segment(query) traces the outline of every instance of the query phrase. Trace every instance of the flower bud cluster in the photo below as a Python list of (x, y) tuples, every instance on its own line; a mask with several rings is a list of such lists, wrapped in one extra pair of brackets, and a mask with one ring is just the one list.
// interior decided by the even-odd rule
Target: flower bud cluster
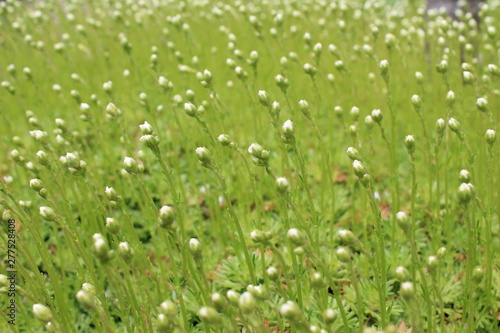
[(256, 143), (253, 143), (249, 146), (248, 151), (252, 156), (252, 161), (255, 165), (260, 166), (266, 166), (268, 162), (270, 156), (270, 152), (268, 150), (264, 150), (262, 146), (261, 145)]
[(108, 261), (113, 258), (114, 252), (115, 251), (110, 250), (109, 247), (108, 243), (104, 236), (98, 233), (97, 233), (93, 235), (93, 244), (92, 249), (94, 253), (94, 254), (100, 261), (104, 263)]
[(43, 198), (47, 198), (47, 191), (43, 183), (40, 179), (36, 178), (30, 180), (30, 187), (34, 190)]
[(87, 167), (87, 163), (79, 158), (79, 157), (78, 153), (74, 152), (70, 152), (65, 155), (66, 156), (61, 156), (59, 160), (68, 170), (71, 174), (76, 176), (85, 175), (85, 174)]

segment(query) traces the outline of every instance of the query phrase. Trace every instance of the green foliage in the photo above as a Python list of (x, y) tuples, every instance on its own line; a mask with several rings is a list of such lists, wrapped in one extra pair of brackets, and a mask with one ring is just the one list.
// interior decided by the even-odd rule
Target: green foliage
[[(29, 332), (347, 332), (495, 332), (499, 329), (500, 258), (499, 223), (500, 179), (495, 127), (500, 111), (499, 0), (491, 1), (479, 10), (480, 27), (463, 7), (454, 20), (439, 11), (425, 12), (422, 1), (198, 1), (18, 1), (0, 1), (0, 212), (1, 216), (0, 332)], [(5, 309), (13, 298), (16, 302), (16, 325), (11, 325)], [(16, 297), (11, 294), (8, 273), (16, 270)]]

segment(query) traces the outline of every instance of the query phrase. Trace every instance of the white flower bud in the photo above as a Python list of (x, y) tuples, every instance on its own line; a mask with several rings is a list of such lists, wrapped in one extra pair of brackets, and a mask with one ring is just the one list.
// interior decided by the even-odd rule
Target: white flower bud
[(470, 183), (471, 181), (471, 175), (469, 171), (464, 169), (465, 170), (461, 170), (459, 174), (459, 179), (461, 183)]
[(197, 258), (201, 255), (202, 249), (201, 244), (197, 238), (191, 238), (188, 243), (188, 246), (190, 251), (193, 256), (193, 257)]
[(442, 246), (444, 247), (439, 248), (436, 254), (436, 257), (439, 259), (441, 259), (445, 257), (447, 251), (446, 247)]
[(229, 146), (233, 143), (234, 143), (230, 137), (226, 134), (220, 134), (217, 140), (224, 146)]
[(76, 295), (76, 298), (79, 304), (80, 304), (84, 307), (89, 308), (93, 308), (95, 305), (95, 295), (92, 294), (82, 289), (83, 290), (78, 291)]
[(203, 147), (198, 147), (196, 150), (196, 154), (199, 160), (202, 164), (204, 166), (209, 166), (212, 162), (212, 158), (210, 152), (207, 148)]
[(406, 299), (410, 299), (414, 297), (415, 293), (415, 291), (414, 286), (412, 282), (405, 282), (401, 284), (400, 289), (400, 293), (402, 297)]
[(48, 323), (52, 320), (52, 315), (51, 311), (48, 307), (41, 304), (34, 304), (32, 309), (35, 316), (38, 320)]
[(125, 157), (123, 163), (123, 168), (129, 173), (134, 175), (135, 174), (139, 173), (139, 171), (138, 164), (136, 160), (130, 157)]
[(337, 257), (341, 262), (346, 263), (350, 262), (351, 258), (351, 254), (349, 249), (345, 247), (339, 247), (335, 252)]
[(464, 71), (463, 73), (463, 77), (464, 83), (469, 84), (473, 83), (474, 81), (474, 76), (471, 72), (467, 71)]
[(216, 310), (212, 307), (204, 306), (198, 311), (198, 316), (205, 322), (209, 324), (216, 324), (220, 321), (220, 317)]
[(345, 229), (342, 229), (338, 231), (338, 235), (341, 241), (342, 242), (348, 245), (354, 243), (356, 239), (355, 235), (349, 230)]
[(293, 123), (291, 120), (287, 120), (282, 126), (282, 130), (285, 137), (289, 138), (293, 138), (294, 134), (294, 128)]
[(120, 242), (118, 245), (117, 251), (120, 257), (126, 262), (128, 262), (133, 256), (134, 252), (132, 248), (130, 246), (128, 242)]
[(387, 74), (389, 69), (389, 62), (385, 59), (383, 60), (381, 60), (379, 64), (379, 68), (383, 76)]
[(308, 102), (305, 100), (301, 100), (298, 102), (300, 111), (308, 118), (309, 118), (310, 114), (310, 108)]
[(414, 94), (411, 99), (413, 105), (416, 110), (420, 109), (422, 104), (422, 101), (419, 95)]
[(120, 229), (120, 225), (118, 221), (114, 218), (108, 217), (106, 219), (106, 228), (110, 233), (115, 235), (119, 233)]
[(159, 223), (160, 227), (166, 228), (170, 226), (174, 222), (175, 216), (175, 212), (173, 208), (169, 206), (162, 206), (159, 211)]
[(279, 273), (275, 266), (270, 266), (266, 271), (266, 273), (270, 280), (275, 281), (279, 278)]
[(283, 177), (280, 177), (276, 179), (275, 184), (276, 188), (279, 193), (284, 193), (288, 190), (289, 186), (289, 183), (287, 179)]
[(154, 134), (153, 133), (153, 129), (151, 125), (146, 121), (143, 123), (145, 124), (139, 125), (140, 129), (144, 135)]
[(256, 301), (254, 297), (249, 291), (245, 292), (240, 296), (238, 301), (238, 305), (242, 312), (246, 314), (250, 314), (251, 313), (256, 309), (257, 305)]
[(462, 183), (459, 187), (457, 194), (458, 199), (461, 204), (468, 204), (473, 197), (473, 188), (472, 188), (470, 183)]
[(413, 136), (411, 135), (409, 135), (405, 137), (405, 145), (409, 153), (410, 151), (410, 153), (414, 152), (415, 148), (415, 140)]
[(35, 130), (29, 132), (32, 137), (38, 142), (39, 142), (43, 145), (47, 144), (48, 140), (48, 136), (47, 132), (39, 130)]
[(269, 107), (271, 103), (270, 95), (266, 92), (268, 91), (260, 90), (259, 89), (258, 96), (259, 101), (263, 106), (268, 107)]
[(294, 245), (299, 246), (303, 245), (305, 242), (305, 237), (303, 233), (299, 230), (295, 228), (290, 228), (287, 233), (287, 237)]
[(153, 149), (157, 147), (159, 143), (159, 140), (157, 136), (155, 135), (144, 135), (138, 140), (142, 143), (145, 144), (148, 148)]
[(358, 160), (354, 160), (352, 164), (354, 172), (354, 173), (357, 177), (362, 178), (366, 173), (367, 175), (367, 171), (363, 164)]
[(416, 72), (415, 74), (415, 78), (418, 84), (422, 84), (424, 79), (423, 74), (420, 72)]
[(410, 279), (410, 273), (407, 268), (406, 268), (403, 266), (398, 266), (395, 270), (395, 275), (397, 279), (401, 282), (406, 281), (409, 279)]
[(239, 301), (240, 295), (239, 293), (233, 290), (229, 290), (228, 292), (227, 290), (226, 296), (228, 300), (233, 306), (237, 306)]
[(346, 152), (349, 158), (354, 161), (355, 160), (361, 160), (361, 157), (359, 152), (356, 148), (352, 147), (349, 147)]
[(53, 209), (49, 207), (43, 206), (42, 205), (39, 209), (39, 213), (42, 217), (44, 219), (48, 221), (54, 221), (58, 218), (57, 217)]
[(334, 322), (336, 319), (338, 315), (338, 314), (335, 310), (328, 308), (330, 309), (326, 309), (323, 313), (323, 318), (326, 324), (330, 324)]
[(290, 321), (292, 322), (296, 322), (300, 320), (301, 314), (300, 310), (297, 304), (292, 301), (287, 301), (287, 302), (283, 304), (280, 308), (280, 313), (285, 319)]
[(453, 132), (460, 132), (461, 128), (461, 124), (455, 119), (454, 118), (450, 118), (448, 121), (448, 125)]
[(382, 121), (383, 117), (381, 110), (377, 109), (376, 109), (372, 111), (371, 116), (374, 121), (378, 123), (380, 123)]
[(190, 102), (184, 104), (184, 109), (187, 115), (191, 117), (196, 117), (197, 113), (197, 109), (195, 105)]
[(406, 229), (408, 228), (409, 224), (409, 218), (407, 214), (405, 212), (401, 211), (396, 214), (396, 221), (401, 228), (405, 230)]
[(439, 135), (442, 135), (446, 127), (446, 125), (444, 119), (441, 118), (436, 121), (436, 130)]
[(490, 145), (493, 145), (495, 143), (496, 139), (496, 131), (492, 129), (488, 129), (486, 132), (485, 137), (486, 142)]
[(39, 179), (35, 178), (30, 180), (30, 187), (34, 190), (38, 192), (39, 191), (43, 189), (44, 187), (43, 182)]

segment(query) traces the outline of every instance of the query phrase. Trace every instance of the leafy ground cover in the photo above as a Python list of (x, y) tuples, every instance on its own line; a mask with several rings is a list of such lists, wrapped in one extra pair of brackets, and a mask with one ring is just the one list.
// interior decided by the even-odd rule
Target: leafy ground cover
[[(495, 129), (500, 107), (499, 0), (481, 5), (479, 26), (465, 8), (458, 10), (456, 22), (437, 10), (425, 14), (425, 4), (415, 1), (392, 8), (383, 1), (95, 1), (12, 1), (0, 2), (1, 128), (0, 180), (2, 224), (1, 331), (28, 332), (491, 332), (499, 331), (499, 163)], [(6, 307), (14, 299), (16, 303), (15, 326)], [(16, 270), (15, 298), (11, 294), (10, 272)]]

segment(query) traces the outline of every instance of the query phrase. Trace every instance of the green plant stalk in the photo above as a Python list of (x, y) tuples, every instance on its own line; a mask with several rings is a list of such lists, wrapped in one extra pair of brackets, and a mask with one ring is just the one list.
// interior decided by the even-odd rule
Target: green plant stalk
[(359, 287), (358, 280), (352, 261), (349, 261), (348, 266), (349, 272), (351, 276), (355, 292), (356, 298), (358, 317), (359, 324), (358, 329), (359, 332), (362, 333), (364, 329), (364, 325), (363, 325), (365, 317), (364, 314), (364, 308), (363, 303), (361, 297), (361, 293)]
[(342, 320), (344, 328), (346, 332), (350, 329), (346, 314), (339, 291), (336, 284), (331, 275), (328, 269), (321, 259), (311, 250), (311, 255), (314, 259), (316, 263), (320, 266), (330, 285), (331, 290), (332, 288), (334, 298), (339, 308), (339, 310)]
[[(299, 272), (299, 268), (296, 256), (293, 250), (293, 246), (290, 240), (287, 237), (287, 244), (292, 262), (292, 267), (295, 277), (296, 290), (298, 303), (299, 307), (303, 310), (303, 295), (301, 285), (299, 278), (300, 276)], [(280, 197), (280, 209), (284, 223), (285, 230), (290, 230), (290, 224), (288, 216), (288, 211), (286, 207), (286, 203), (284, 199)]]
[(495, 253), (492, 247), (492, 233), (493, 217), (495, 213), (494, 190), (495, 183), (493, 178), (494, 172), (494, 153), (491, 145), (489, 145), (488, 150), (488, 200), (489, 210), (486, 217), (485, 244), (485, 251), (486, 273), (485, 286), (487, 302), (492, 312), (495, 307), (492, 298), (492, 296), (493, 266)]
[(370, 183), (365, 188), (367, 192), (372, 210), (373, 214), (375, 215), (376, 225), (375, 224), (376, 230), (377, 245), (375, 248), (377, 267), (378, 273), (376, 270), (374, 273), (377, 285), (381, 315), (381, 327), (385, 328), (387, 324), (386, 305), (386, 266), (384, 236), (381, 212), (377, 204), (374, 194), (373, 186), (370, 179)]
[(410, 167), (412, 180), (411, 203), (410, 228), (410, 232), (408, 233), (408, 237), (410, 244), (412, 255), (412, 269), (413, 273), (414, 283), (416, 283), (415, 275), (415, 270), (418, 270), (420, 276), (422, 280), (422, 284), (424, 293), (424, 298), (427, 304), (427, 317), (428, 332), (432, 333), (434, 329), (433, 322), (433, 315), (434, 311), (430, 297), (430, 293), (428, 284), (426, 276), (419, 262), (418, 253), (415, 241), (415, 235), (416, 225), (414, 217), (415, 211), (415, 206), (417, 187), (418, 185), (416, 181), (416, 170), (414, 160), (414, 156), (413, 152), (410, 152)]
[[(391, 207), (391, 239), (395, 239), (396, 237), (397, 224), (395, 215), (398, 210), (396, 207)], [(381, 134), (383, 140), (386, 144), (388, 148), (389, 151), (391, 151), (392, 147), (390, 142), (385, 133), (385, 131), (381, 124), (382, 123), (378, 123)], [(392, 190), (391, 193), (391, 202), (395, 203), (397, 199), (396, 198), (398, 195), (399, 191), (396, 191)], [(393, 177), (391, 177), (391, 181), (394, 186)], [(371, 193), (369, 196), (371, 203)], [(394, 173), (394, 170), (390, 171)], [(372, 204), (372, 208), (373, 210), (373, 206)]]
[(396, 155), (396, 136), (395, 129), (396, 115), (393, 109), (392, 95), (392, 91), (390, 87), (390, 83), (389, 74), (383, 78), (385, 82), (387, 89), (387, 105), (389, 110), (391, 122), (391, 138), (390, 142), (387, 140), (390, 149), (391, 171), (392, 176), (391, 181), (393, 185), (393, 191), (391, 191), (392, 197), (392, 201), (394, 206), (392, 210), (392, 219), (395, 220), (395, 215), (399, 210), (400, 205), (399, 201), (399, 197), (400, 189), (398, 175), (398, 165)]
[(295, 141), (295, 139), (293, 139), (292, 144), (295, 154), (297, 157), (298, 162), (300, 170), (300, 177), (302, 182), (302, 186), (306, 193), (308, 204), (310, 208), (312, 215), (313, 220), (316, 220), (316, 210), (313, 199), (312, 200), (311, 190), (307, 180), (308, 176), (306, 167), (302, 156), (299, 151), (298, 147)]
[(110, 269), (107, 264), (103, 264), (104, 269), (106, 273), (106, 275), (110, 277), (112, 282), (114, 279), (113, 285), (118, 284), (123, 288), (125, 294), (124, 297), (121, 301), (125, 301), (126, 298), (130, 301), (132, 310), (129, 312), (131, 312), (137, 326), (141, 327), (143, 332), (149, 332), (146, 328), (146, 324), (151, 328), (151, 323), (145, 323), (140, 316), (140, 311), (137, 302), (136, 297), (136, 293), (131, 283), (127, 272), (123, 271), (124, 281), (125, 279), (125, 286), (116, 276), (116, 274), (113, 269)]
[(472, 282), (472, 278), (473, 270), (475, 265), (474, 256), (475, 249), (474, 242), (474, 229), (473, 222), (471, 216), (471, 209), (467, 203), (464, 207), (464, 212), (463, 212), (467, 230), (467, 252), (466, 275), (466, 289), (467, 293), (466, 304), (467, 309), (464, 308), (467, 314), (467, 321), (463, 323), (467, 326), (466, 332), (473, 333), (475, 328), (474, 323), (474, 285)]
[(213, 170), (219, 183), (224, 199), (227, 204), (227, 210), (233, 222), (235, 228), (238, 234), (244, 254), (247, 266), (250, 276), (252, 282), (256, 285), (256, 278), (254, 268), (252, 264), (250, 256), (243, 232), (238, 218), (234, 210), (231, 200), (227, 191), (227, 186), (224, 177), (220, 171), (217, 167), (211, 167), (211, 170)]
[(441, 275), (441, 265), (440, 263), (437, 269), (437, 275), (435, 271), (431, 274), (432, 276), (432, 280), (435, 292), (439, 301), (440, 313), (440, 323), (439, 328), (440, 326), (440, 332), (444, 332), (445, 328), (445, 319), (444, 302), (442, 296), (441, 288), (440, 283), (440, 279), (436, 278)]
[[(331, 206), (331, 213), (332, 225), (335, 224), (336, 200), (334, 181), (332, 175), (330, 168), (331, 165), (329, 155), (327, 152), (324, 144), (320, 144), (321, 153), (324, 165), (323, 175), (326, 175), (326, 179), (328, 183), (330, 188), (330, 197), (329, 206)], [(310, 119), (309, 119), (312, 125), (316, 135), (320, 143), (324, 142), (323, 141), (321, 132), (316, 122), (312, 116)], [(323, 201), (322, 199), (322, 207), (323, 205)]]

